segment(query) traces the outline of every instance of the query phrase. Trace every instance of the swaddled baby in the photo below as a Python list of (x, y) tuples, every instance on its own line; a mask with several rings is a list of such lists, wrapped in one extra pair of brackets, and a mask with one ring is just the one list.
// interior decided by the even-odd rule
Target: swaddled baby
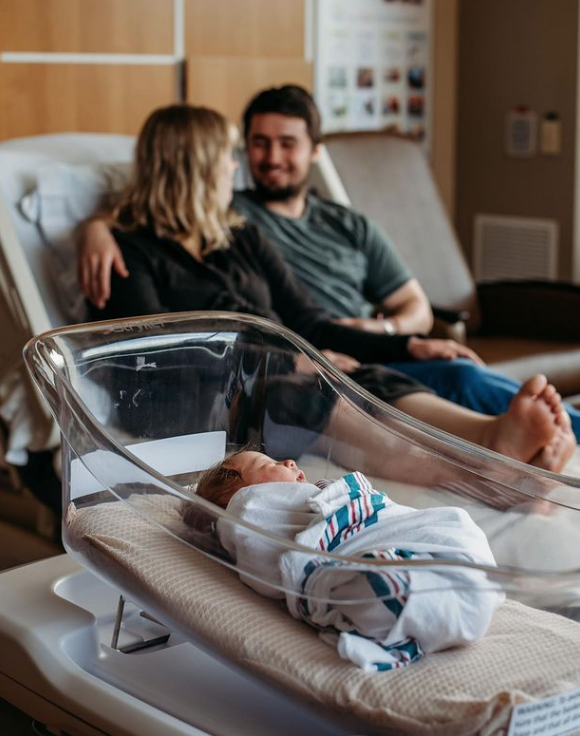
[[(463, 563), (496, 566), (485, 536), (463, 509), (448, 507), (417, 510), (395, 503), (384, 493), (374, 490), (362, 473), (351, 473), (338, 480), (311, 484), (293, 460), (276, 461), (261, 453), (244, 451), (230, 456), (202, 476), (196, 492), (241, 519), (279, 537), (283, 537), (315, 551), (365, 560), (364, 569), (340, 564), (324, 556), (291, 550), (224, 519), (218, 521), (217, 530), (221, 543), (236, 561), (242, 580), (265, 597), (285, 598), (290, 614), (318, 628), (325, 640), (336, 643), (339, 654), (369, 671), (393, 669), (405, 665), (428, 653), (467, 643), (485, 635), (494, 612), (505, 598), (480, 571), (463, 567)], [(425, 560), (425, 566), (407, 566), (409, 560)], [(393, 566), (373, 566), (374, 560), (394, 562)]]

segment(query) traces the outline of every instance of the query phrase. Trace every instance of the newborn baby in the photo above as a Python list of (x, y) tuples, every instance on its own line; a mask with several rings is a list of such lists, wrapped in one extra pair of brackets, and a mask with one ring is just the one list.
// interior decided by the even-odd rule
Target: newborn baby
[[(265, 597), (284, 598), (291, 615), (318, 628), (324, 640), (336, 643), (339, 654), (371, 672), (402, 667), (428, 653), (467, 643), (485, 635), (494, 612), (505, 597), (481, 572), (463, 564), (496, 565), (485, 536), (463, 509), (448, 507), (416, 510), (393, 502), (387, 494), (374, 490), (362, 473), (351, 473), (338, 480), (311, 484), (293, 460), (277, 461), (259, 452), (243, 451), (230, 456), (201, 476), (196, 493), (246, 522), (318, 553), (289, 548), (223, 518), (218, 521), (217, 532), (223, 546), (235, 560), (242, 580)], [(197, 509), (192, 504), (184, 517), (190, 524)], [(341, 564), (324, 553), (350, 558)], [(425, 561), (425, 566), (407, 564), (411, 560)], [(377, 566), (375, 561), (392, 562), (392, 566)], [(365, 561), (362, 567), (352, 559)]]

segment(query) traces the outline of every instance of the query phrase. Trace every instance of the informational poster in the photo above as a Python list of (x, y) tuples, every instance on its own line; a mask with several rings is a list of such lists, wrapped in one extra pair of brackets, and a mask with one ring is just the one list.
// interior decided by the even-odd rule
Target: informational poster
[(324, 132), (388, 129), (411, 134), (427, 144), (429, 127), (430, 43), (431, 0), (315, 0), (315, 96), (321, 111)]

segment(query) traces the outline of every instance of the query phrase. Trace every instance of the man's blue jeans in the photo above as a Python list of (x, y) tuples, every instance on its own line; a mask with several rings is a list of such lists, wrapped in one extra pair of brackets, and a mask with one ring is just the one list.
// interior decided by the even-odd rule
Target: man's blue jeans
[[(490, 369), (486, 366), (480, 366), (467, 359), (461, 358), (452, 361), (440, 360), (389, 363), (390, 367), (414, 378), (436, 392), (440, 397), (483, 414), (497, 415), (506, 411), (510, 402), (522, 384)], [(572, 423), (572, 428), (578, 441), (580, 441), (580, 411), (566, 404)]]

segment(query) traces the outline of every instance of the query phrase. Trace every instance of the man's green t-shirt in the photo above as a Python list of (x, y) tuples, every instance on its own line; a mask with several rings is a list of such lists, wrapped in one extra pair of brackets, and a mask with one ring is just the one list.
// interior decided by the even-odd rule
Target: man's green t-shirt
[(389, 240), (372, 221), (351, 209), (309, 194), (303, 216), (296, 219), (273, 213), (256, 200), (251, 190), (235, 193), (233, 205), (237, 212), (259, 226), (271, 242), (277, 246), (299, 280), (309, 291), (315, 300), (335, 317), (367, 317), (371, 315), (373, 307), (411, 279), (411, 273), (399, 258)]

